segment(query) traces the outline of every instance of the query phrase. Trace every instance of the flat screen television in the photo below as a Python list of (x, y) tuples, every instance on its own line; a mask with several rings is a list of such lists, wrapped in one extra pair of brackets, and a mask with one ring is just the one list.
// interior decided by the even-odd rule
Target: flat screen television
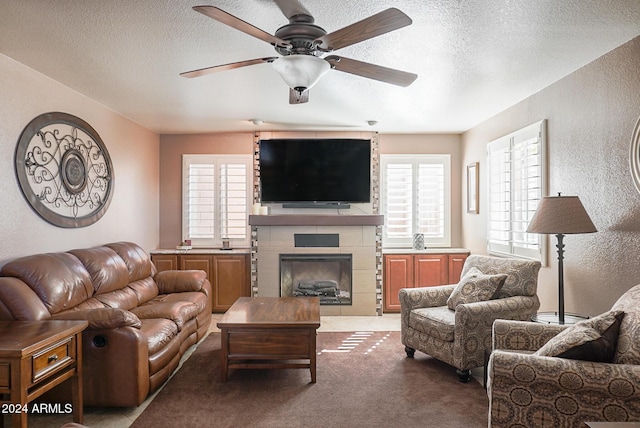
[(363, 203), (370, 202), (371, 168), (371, 140), (355, 139), (270, 139), (259, 141), (259, 154), (261, 201), (265, 203), (321, 204), (330, 204)]

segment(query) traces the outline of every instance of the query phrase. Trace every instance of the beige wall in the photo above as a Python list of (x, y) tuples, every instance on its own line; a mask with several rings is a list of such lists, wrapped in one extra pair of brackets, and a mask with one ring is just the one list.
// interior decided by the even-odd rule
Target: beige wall
[[(463, 165), (479, 160), (481, 181), (479, 215), (462, 213), (463, 245), (476, 253), (486, 253), (487, 192), (486, 187), (486, 143), (542, 119), (548, 119), (549, 194), (578, 195), (599, 231), (588, 235), (570, 235), (565, 238), (565, 307), (567, 311), (595, 315), (607, 310), (622, 293), (640, 281), (640, 264), (637, 259), (640, 246), (640, 197), (632, 181), (629, 168), (629, 154), (632, 131), (640, 113), (640, 38), (637, 38), (463, 134)], [(541, 269), (539, 291), (543, 310), (557, 310), (557, 268), (556, 237), (549, 238), (549, 267)], [(467, 190), (463, 181), (463, 196)]]
[(460, 247), (462, 243), (462, 231), (461, 224), (462, 210), (467, 206), (465, 201), (463, 206), (461, 191), (463, 172), (466, 168), (462, 162), (462, 148), (460, 135), (450, 134), (382, 134), (380, 138), (380, 154), (451, 154), (451, 186), (452, 190), (451, 199), (451, 247)]
[(235, 133), (225, 134), (164, 135), (160, 136), (160, 225), (159, 248), (175, 248), (182, 239), (181, 212), (182, 154), (206, 154), (210, 153), (223, 154), (251, 154), (253, 149), (253, 133)]
[[(181, 232), (181, 154), (223, 153), (228, 154), (251, 154), (253, 149), (253, 133), (232, 133), (227, 134), (161, 135), (160, 141), (160, 246), (164, 248), (173, 248), (182, 240)], [(447, 153), (451, 154), (452, 180), (453, 193), (452, 198), (452, 246), (457, 247), (462, 243), (461, 226), (460, 184), (461, 170), (461, 141), (459, 135), (419, 135), (381, 134), (379, 138), (381, 154), (390, 153)], [(373, 134), (366, 132), (261, 132), (261, 138), (280, 138), (309, 137), (325, 138), (336, 137), (369, 138)]]
[[(0, 56), (0, 265), (19, 256), (43, 252), (60, 251), (97, 245), (120, 240), (134, 241), (149, 250), (158, 246), (158, 153), (159, 139), (158, 135), (66, 87), (5, 56)], [(14, 150), (22, 130), (34, 118), (40, 114), (54, 111), (65, 112), (79, 117), (87, 122), (98, 132), (110, 154), (114, 168), (115, 184), (113, 197), (109, 209), (99, 221), (88, 227), (73, 229), (60, 228), (49, 224), (33, 211), (21, 193), (14, 171)]]

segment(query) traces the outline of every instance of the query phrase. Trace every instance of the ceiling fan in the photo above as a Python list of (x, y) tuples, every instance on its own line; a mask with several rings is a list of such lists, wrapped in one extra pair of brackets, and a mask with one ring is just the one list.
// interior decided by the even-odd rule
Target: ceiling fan
[(417, 78), (416, 74), (406, 72), (335, 55), (322, 56), (333, 51), (410, 25), (412, 21), (407, 15), (395, 8), (390, 8), (329, 34), (322, 28), (314, 24), (314, 17), (296, 0), (273, 0), (290, 22), (281, 27), (272, 35), (214, 6), (194, 6), (194, 10), (245, 33), (271, 44), (281, 56), (274, 56), (254, 59), (209, 67), (181, 73), (181, 76), (192, 78), (216, 72), (269, 62), (290, 88), (289, 103), (296, 104), (309, 102), (309, 89), (326, 73), (332, 69), (404, 87), (409, 86)]

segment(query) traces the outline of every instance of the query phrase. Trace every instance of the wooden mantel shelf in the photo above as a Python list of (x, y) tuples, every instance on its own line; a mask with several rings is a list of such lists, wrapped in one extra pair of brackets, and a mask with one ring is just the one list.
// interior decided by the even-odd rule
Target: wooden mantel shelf
[(249, 215), (249, 224), (253, 226), (378, 226), (384, 224), (384, 215), (309, 215), (286, 214), (282, 215)]

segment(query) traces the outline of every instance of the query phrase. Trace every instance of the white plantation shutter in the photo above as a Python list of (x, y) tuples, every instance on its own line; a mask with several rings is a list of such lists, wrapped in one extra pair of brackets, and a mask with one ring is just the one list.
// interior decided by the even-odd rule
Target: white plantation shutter
[(418, 177), (417, 184), (418, 188), (417, 225), (417, 232), (425, 235), (426, 242), (442, 239), (445, 234), (445, 204), (446, 200), (445, 195), (445, 169), (443, 164), (438, 163), (430, 164), (422, 163), (418, 165)]
[(383, 246), (404, 248), (412, 246), (414, 233), (424, 233), (426, 244), (436, 246), (450, 246), (450, 159), (449, 155), (381, 155), (382, 172), (381, 189), (382, 212), (385, 217), (385, 224), (383, 228)]
[(250, 204), (251, 156), (239, 155), (183, 155), (183, 239), (191, 239), (193, 247), (221, 247), (223, 238), (229, 237), (233, 246), (249, 246), (248, 208)]
[(399, 163), (397, 164), (387, 164), (385, 170), (386, 174), (385, 185), (385, 201), (384, 208), (386, 236), (391, 239), (400, 239), (412, 237), (413, 230), (413, 164)]
[(489, 210), (488, 251), (493, 254), (512, 255), (540, 260), (547, 259), (542, 235), (526, 233), (526, 229), (541, 199), (546, 193), (546, 158), (545, 154), (546, 122), (541, 121), (492, 142), (487, 147), (489, 190)]
[(214, 211), (216, 206), (215, 199), (215, 165), (211, 163), (193, 163), (188, 165), (187, 204), (187, 224), (188, 230), (186, 236), (190, 239), (211, 239), (215, 237)]
[(247, 238), (247, 210), (248, 204), (247, 199), (249, 186), (248, 185), (247, 169), (245, 164), (221, 164), (221, 188), (220, 192), (221, 214), (221, 232), (223, 237), (243, 240)]

